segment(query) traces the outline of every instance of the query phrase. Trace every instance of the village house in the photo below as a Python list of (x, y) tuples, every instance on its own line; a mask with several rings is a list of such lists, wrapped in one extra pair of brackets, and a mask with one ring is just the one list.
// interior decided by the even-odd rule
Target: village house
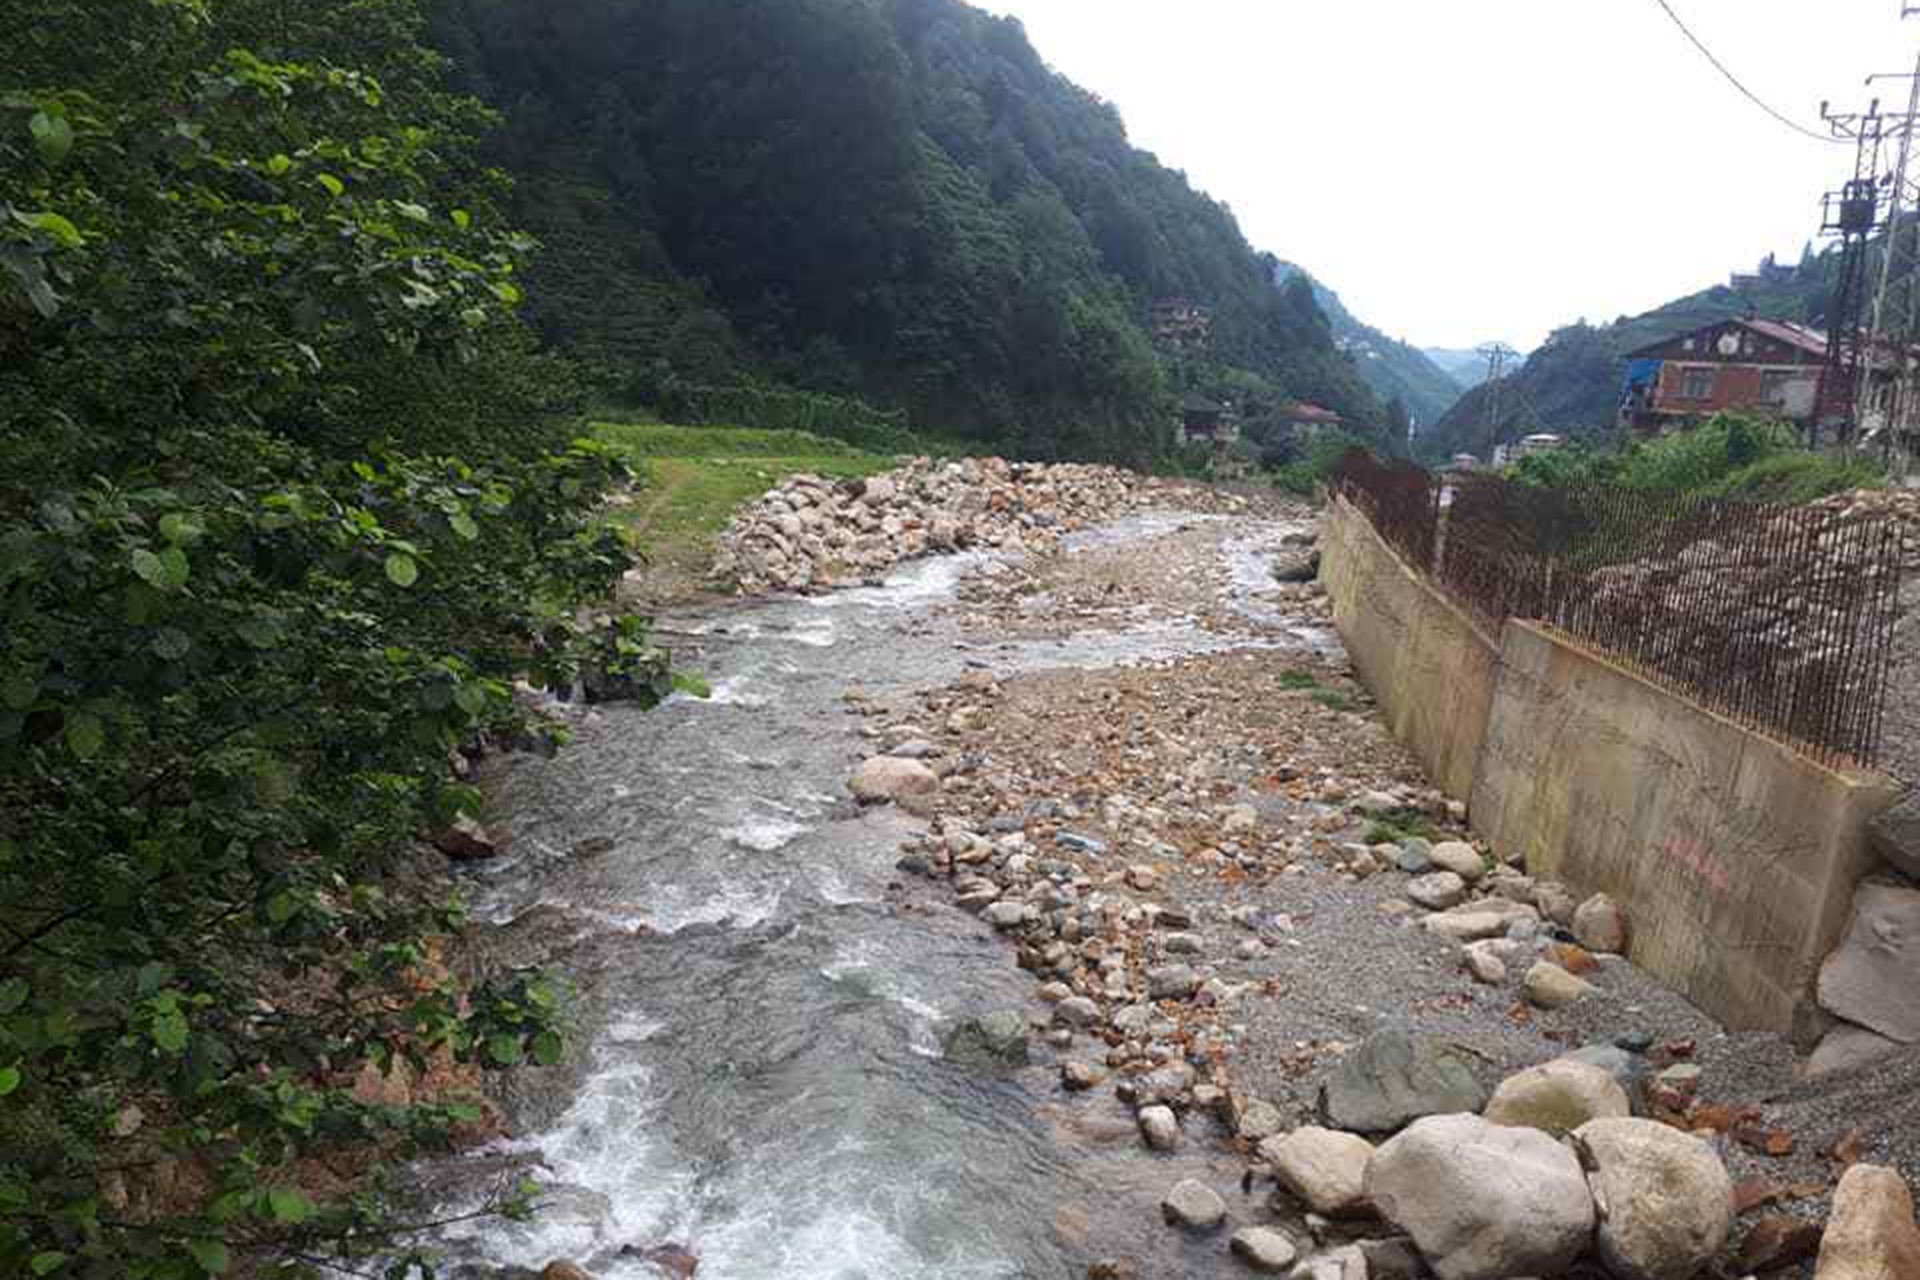
[(1216, 402), (1197, 393), (1190, 393), (1182, 399), (1180, 408), (1181, 416), (1180, 439), (1183, 444), (1209, 443), (1223, 450), (1239, 439), (1239, 426), (1231, 404)]
[(1302, 445), (1324, 433), (1339, 429), (1345, 425), (1343, 417), (1333, 410), (1308, 402), (1298, 402), (1281, 406), (1276, 413), (1276, 421), (1293, 435)]
[(1210, 343), (1212, 318), (1210, 309), (1183, 298), (1168, 298), (1155, 301), (1150, 309), (1149, 326), (1155, 343), (1162, 347), (1182, 352), (1204, 352)]
[(1722, 411), (1735, 410), (1759, 413), (1808, 429), (1834, 415), (1845, 417), (1851, 397), (1843, 388), (1822, 396), (1828, 342), (1825, 335), (1804, 325), (1752, 318), (1722, 321), (1628, 352), (1620, 424), (1641, 435), (1656, 435), (1683, 427)]

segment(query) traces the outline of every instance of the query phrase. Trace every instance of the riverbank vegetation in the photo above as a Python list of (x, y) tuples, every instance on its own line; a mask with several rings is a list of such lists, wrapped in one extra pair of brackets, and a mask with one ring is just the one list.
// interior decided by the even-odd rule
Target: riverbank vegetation
[(1806, 450), (1787, 427), (1764, 419), (1732, 412), (1723, 413), (1694, 428), (1648, 441), (1630, 441), (1616, 451), (1579, 446), (1525, 457), (1512, 467), (1513, 476), (1524, 483), (1553, 487), (1600, 482), (1632, 488), (1696, 492), (1708, 497), (1803, 503), (1838, 492), (1882, 485), (1885, 473), (1870, 454), (1844, 455)]
[(565, 685), (591, 656), (612, 654), (642, 692), (664, 689), (663, 656), (628, 622), (611, 642), (576, 625), (582, 605), (605, 597), (630, 557), (595, 508), (625, 469), (618, 452), (574, 432), (578, 399), (569, 366), (538, 352), (517, 314), (528, 244), (500, 215), (506, 188), (475, 151), (492, 118), (477, 102), (450, 93), (412, 0), (157, 0), (108, 6), (75, 0), (3, 0), (10, 52), (0, 76), (0, 870), (0, 1274), (181, 1280), (202, 1275), (311, 1273), (320, 1259), (408, 1250), (368, 1190), (379, 1161), (435, 1145), (481, 1117), (475, 1099), (390, 1087), (395, 1079), (451, 1078), (560, 1055), (558, 989), (535, 973), (458, 985), (439, 962), (435, 940), (459, 921), (432, 878), (405, 878), (406, 849), (482, 803), (460, 774), (474, 743), (545, 736), (513, 694), (515, 679)]
[(794, 474), (807, 473), (836, 478), (854, 478), (877, 474), (898, 465), (896, 456), (865, 451), (843, 442), (798, 431), (635, 423), (595, 422), (592, 434), (622, 457), (645, 482), (614, 510), (614, 520), (637, 536), (646, 547), (647, 595), (658, 598), (697, 590), (711, 566), (716, 540), (736, 512)]

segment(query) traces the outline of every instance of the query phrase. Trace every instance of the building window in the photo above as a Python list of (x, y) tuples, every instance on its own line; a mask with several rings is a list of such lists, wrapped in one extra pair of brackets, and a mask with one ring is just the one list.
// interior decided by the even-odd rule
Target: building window
[(1762, 372), (1761, 397), (1763, 403), (1772, 406), (1784, 406), (1787, 398), (1787, 389), (1794, 379), (1795, 375), (1792, 371), (1782, 370), (1768, 370)]
[(1693, 400), (1705, 400), (1712, 397), (1715, 383), (1715, 371), (1710, 368), (1690, 368), (1683, 371), (1682, 398)]

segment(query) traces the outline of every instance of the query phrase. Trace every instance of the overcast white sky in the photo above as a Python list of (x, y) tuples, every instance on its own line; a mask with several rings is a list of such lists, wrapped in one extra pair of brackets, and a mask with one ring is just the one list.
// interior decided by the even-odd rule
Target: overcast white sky
[[(1233, 208), (1253, 245), (1306, 265), (1363, 320), (1421, 345), (1466, 346), (1496, 338), (1530, 348), (1561, 323), (1636, 313), (1749, 268), (1770, 250), (1791, 261), (1817, 229), (1820, 193), (1850, 176), (1852, 150), (1799, 137), (1738, 95), (1681, 35), (1653, 0), (981, 0), (989, 10), (1019, 16), (1040, 53), (1060, 72), (1119, 106), (1135, 142)], [(1873, 92), (1904, 110), (1906, 81), (1863, 85), (1867, 73), (1909, 70), (1920, 43), (1920, 18), (1900, 21), (1901, 0), (1668, 0), (1739, 78), (1784, 113), (1819, 130), (1819, 102), (1860, 109)]]

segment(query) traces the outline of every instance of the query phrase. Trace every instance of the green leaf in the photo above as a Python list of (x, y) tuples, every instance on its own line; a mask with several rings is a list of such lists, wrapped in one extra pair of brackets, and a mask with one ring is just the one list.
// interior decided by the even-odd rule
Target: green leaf
[(532, 1042), (532, 1056), (539, 1065), (552, 1066), (561, 1059), (563, 1046), (560, 1036), (552, 1031), (544, 1031), (537, 1035)]
[(168, 542), (176, 546), (186, 547), (194, 545), (204, 536), (204, 528), (197, 519), (184, 513), (172, 512), (161, 517), (158, 526), (162, 536)]
[(705, 699), (711, 697), (711, 686), (702, 678), (692, 673), (676, 672), (671, 676), (673, 690), (698, 698)]
[(73, 130), (63, 114), (50, 114), (44, 110), (34, 113), (29, 122), (29, 127), (36, 149), (42, 160), (50, 166), (59, 166), (71, 151), (74, 139)]
[(29, 1269), (35, 1277), (45, 1276), (60, 1268), (69, 1258), (64, 1252), (49, 1251), (33, 1255), (28, 1264)]
[(522, 1038), (518, 1035), (506, 1033), (499, 1033), (488, 1038), (487, 1051), (492, 1060), (502, 1066), (512, 1066), (521, 1061), (524, 1051)]
[(277, 176), (287, 173), (292, 167), (292, 159), (284, 154), (276, 154), (267, 161), (266, 167), (269, 173)]
[(177, 1055), (185, 1049), (189, 1036), (189, 1027), (186, 1017), (176, 1006), (169, 1004), (157, 1010), (152, 1022), (151, 1035), (156, 1045), (165, 1052)]
[(0, 685), (0, 705), (10, 710), (23, 711), (31, 709), (39, 691), (39, 677), (31, 670), (23, 668), (10, 673)]
[(159, 556), (150, 550), (142, 548), (134, 551), (132, 555), (132, 570), (140, 579), (157, 588), (164, 586), (166, 579), (166, 569)]
[(454, 701), (459, 708), (471, 717), (477, 718), (485, 712), (489, 701), (485, 687), (478, 683), (470, 682), (460, 686), (455, 692)]
[(345, 193), (345, 185), (340, 179), (329, 173), (318, 173), (315, 180), (326, 189), (331, 196), (338, 199)]
[(272, 1216), (279, 1222), (293, 1224), (303, 1223), (312, 1215), (313, 1203), (299, 1191), (291, 1188), (271, 1188), (267, 1194)]
[(80, 248), (84, 243), (84, 238), (76, 226), (64, 216), (51, 211), (43, 211), (35, 213), (25, 213), (16, 210), (13, 215), (15, 220), (28, 227), (45, 233), (65, 248)]
[(385, 573), (388, 579), (396, 585), (402, 587), (411, 587), (418, 579), (418, 566), (416, 561), (410, 556), (400, 552), (392, 552), (385, 559)]
[(457, 208), (451, 211), (451, 219), (456, 227), (462, 230), (468, 229), (471, 222), (470, 214), (466, 210)]
[(0, 1097), (7, 1096), (16, 1090), (23, 1079), (20, 1071), (17, 1067), (0, 1068)]
[(423, 206), (413, 202), (403, 201), (394, 201), (394, 208), (403, 216), (418, 222), (428, 222), (432, 219), (429, 211)]
[(100, 718), (91, 712), (80, 710), (67, 712), (64, 727), (64, 735), (67, 746), (76, 757), (84, 761), (91, 760), (99, 751), (104, 743), (104, 725)]
[(463, 510), (456, 512), (449, 517), (450, 526), (457, 536), (467, 541), (477, 540), (480, 530), (470, 514)]
[(186, 1248), (205, 1275), (225, 1275), (229, 1265), (228, 1251), (224, 1243), (216, 1240), (193, 1240), (186, 1243)]
[(190, 575), (190, 563), (184, 550), (177, 546), (172, 546), (161, 552), (159, 557), (165, 570), (166, 586), (172, 589), (177, 589), (185, 585)]
[(510, 305), (518, 304), (522, 299), (521, 291), (514, 285), (508, 282), (500, 282), (492, 287), (495, 294), (500, 300)]

